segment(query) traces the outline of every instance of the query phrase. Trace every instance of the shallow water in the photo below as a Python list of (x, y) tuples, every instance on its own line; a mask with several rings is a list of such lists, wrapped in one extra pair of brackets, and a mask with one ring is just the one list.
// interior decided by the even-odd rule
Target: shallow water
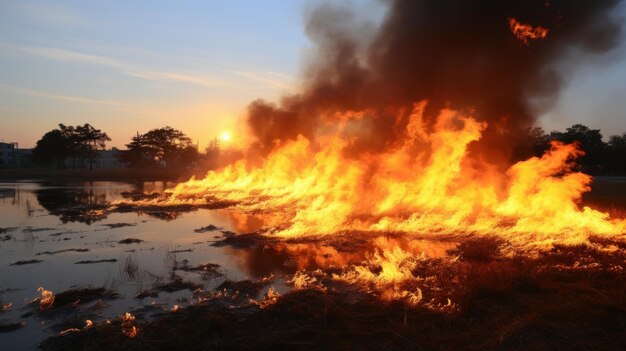
[[(17, 183), (0, 183), (0, 227), (5, 230), (0, 236), (0, 302), (14, 304), (8, 312), (0, 312), (0, 319), (6, 322), (25, 321), (27, 326), (14, 332), (0, 334), (0, 343), (4, 349), (33, 349), (46, 335), (55, 332), (46, 326), (54, 321), (19, 317), (30, 310), (23, 308), (38, 295), (37, 290), (40, 286), (57, 293), (76, 287), (105, 287), (116, 290), (121, 295), (120, 299), (109, 301), (109, 305), (100, 315), (102, 319), (111, 318), (131, 309), (154, 303), (162, 304), (164, 308), (170, 308), (180, 296), (190, 297), (191, 292), (160, 293), (158, 298), (134, 299), (137, 293), (152, 286), (156, 282), (168, 280), (175, 262), (188, 261), (190, 266), (208, 263), (220, 264), (219, 271), (231, 280), (256, 279), (261, 274), (271, 273), (272, 269), (250, 269), (238, 250), (210, 246), (210, 242), (223, 235), (219, 230), (201, 233), (193, 231), (211, 224), (223, 230), (233, 230), (233, 219), (219, 211), (201, 210), (182, 214), (174, 220), (164, 220), (137, 213), (115, 213), (104, 216), (97, 213), (84, 213), (83, 205), (104, 205), (122, 199), (121, 192), (137, 190), (146, 192), (159, 191), (172, 184), (158, 183), (133, 184), (109, 182), (50, 183), (21, 182)], [(203, 280), (199, 273), (176, 271), (184, 280), (202, 284), (207, 290), (218, 285), (226, 278)], [(114, 263), (75, 264), (80, 261), (117, 259)], [(122, 244), (117, 242), (127, 238), (143, 239), (142, 243)], [(124, 270), (127, 259), (137, 263), (130, 273)], [(11, 265), (24, 260), (42, 260), (39, 264)], [(85, 252), (69, 251), (57, 253), (53, 252), (68, 249), (89, 250)], [(119, 224), (124, 226), (110, 228), (107, 224)], [(77, 211), (66, 211), (75, 207)]]
[[(152, 182), (134, 184), (115, 182), (77, 182), (71, 183), (37, 182), (0, 182), (0, 239), (0, 304), (14, 304), (7, 312), (0, 312), (0, 322), (25, 322), (26, 326), (16, 331), (0, 334), (0, 345), (6, 350), (35, 349), (45, 337), (58, 333), (60, 322), (73, 316), (42, 317), (38, 314), (23, 316), (33, 309), (27, 305), (38, 295), (37, 288), (42, 287), (57, 293), (73, 288), (104, 287), (120, 293), (120, 298), (108, 301), (106, 307), (97, 311), (94, 322), (115, 318), (127, 310), (141, 315), (142, 307), (151, 306), (165, 311), (175, 304), (184, 304), (183, 298), (191, 298), (192, 292), (185, 290), (169, 293), (161, 292), (157, 298), (136, 299), (135, 295), (160, 283), (169, 281), (173, 273), (188, 281), (202, 285), (205, 290), (213, 289), (225, 280), (258, 279), (272, 275), (279, 276), (293, 273), (299, 269), (340, 266), (363, 259), (363, 251), (346, 249), (345, 253), (321, 242), (281, 243), (253, 248), (214, 247), (210, 245), (224, 236), (223, 230), (241, 233), (252, 231), (262, 224), (261, 219), (224, 210), (201, 209), (172, 216), (155, 213), (109, 213), (98, 210), (123, 199), (122, 193), (136, 191), (147, 193), (158, 192), (175, 184)], [(598, 191), (588, 196), (589, 201), (615, 206), (626, 198), (626, 178), (597, 178)], [(409, 247), (430, 257), (442, 256), (455, 245), (451, 242), (434, 242), (412, 240)], [(190, 267), (210, 263), (221, 265), (217, 270), (224, 276), (210, 277), (194, 272), (174, 270), (175, 265), (181, 265), (185, 260)], [(272, 286), (279, 291), (289, 289), (278, 278)], [(127, 238), (136, 238), (144, 241), (139, 243), (123, 244), (118, 242)], [(75, 264), (80, 261), (113, 260), (118, 261), (88, 264)], [(14, 265), (15, 262), (39, 259), (43, 262), (20, 265)], [(201, 232), (195, 230), (210, 225), (216, 226), (216, 230)], [(392, 245), (404, 245), (401, 239), (393, 239)]]

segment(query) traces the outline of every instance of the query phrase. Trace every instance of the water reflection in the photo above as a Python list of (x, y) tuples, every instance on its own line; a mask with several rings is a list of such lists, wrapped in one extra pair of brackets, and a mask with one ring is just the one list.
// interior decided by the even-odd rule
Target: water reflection
[(358, 264), (368, 259), (377, 252), (392, 250), (397, 247), (413, 255), (434, 259), (447, 256), (457, 245), (455, 241), (420, 239), (404, 236), (370, 235), (361, 233), (357, 234), (304, 242), (273, 242), (259, 245), (249, 248), (226, 248), (227, 255), (238, 258), (240, 269), (250, 276), (258, 279), (272, 275), (292, 274), (300, 270), (312, 271), (317, 269), (328, 270), (338, 269), (349, 265)]
[[(101, 182), (57, 182), (23, 183), (15, 183), (4, 183), (0, 185), (0, 200), (9, 201), (11, 205), (23, 207), (29, 217), (42, 210), (59, 218), (62, 223), (75, 222), (90, 224), (106, 219), (113, 202), (124, 199), (132, 199), (133, 194), (145, 194), (161, 192), (175, 184), (168, 182), (151, 182), (129, 183)], [(179, 214), (171, 211), (156, 211), (147, 214), (157, 218), (169, 220), (175, 219)]]
[(90, 224), (107, 218), (106, 209), (110, 203), (107, 199), (107, 195), (104, 191), (92, 188), (56, 188), (52, 187), (39, 189), (34, 191), (38, 202), (44, 208), (51, 214), (59, 217), (63, 223), (72, 222), (78, 222)]

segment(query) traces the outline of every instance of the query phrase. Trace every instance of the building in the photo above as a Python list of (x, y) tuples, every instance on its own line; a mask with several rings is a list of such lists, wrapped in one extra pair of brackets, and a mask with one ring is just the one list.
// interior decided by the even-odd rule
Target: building
[(17, 143), (10, 143), (0, 142), (0, 168), (12, 168), (19, 167), (19, 158), (17, 150)]
[(23, 168), (28, 168), (33, 167), (34, 163), (33, 162), (33, 149), (18, 149), (17, 152), (18, 167)]
[[(9, 143), (4, 142), (0, 142), (0, 169), (5, 168), (28, 168), (34, 166), (33, 159), (33, 149), (19, 149), (18, 144), (13, 142)], [(118, 160), (116, 156), (120, 151), (114, 148), (110, 150), (100, 150), (96, 151), (96, 155), (93, 161), (93, 169), (99, 169), (126, 168), (126, 164)], [(75, 160), (68, 156), (63, 162), (66, 169), (70, 169), (74, 168), (74, 161), (76, 169), (89, 169), (89, 160), (80, 157)]]
[[(119, 161), (116, 155), (120, 153), (119, 149), (113, 148), (109, 150), (97, 150), (93, 162), (93, 169), (108, 169), (125, 168), (127, 167), (125, 163)], [(79, 157), (72, 159), (71, 157), (67, 157), (63, 163), (65, 168), (70, 169), (89, 169), (89, 161), (87, 158)]]
[[(126, 168), (126, 163), (120, 162), (116, 156), (120, 151), (114, 148), (110, 150), (101, 150), (97, 151), (97, 155), (94, 160), (93, 169), (103, 169), (122, 168)], [(87, 165), (88, 167), (88, 160)]]

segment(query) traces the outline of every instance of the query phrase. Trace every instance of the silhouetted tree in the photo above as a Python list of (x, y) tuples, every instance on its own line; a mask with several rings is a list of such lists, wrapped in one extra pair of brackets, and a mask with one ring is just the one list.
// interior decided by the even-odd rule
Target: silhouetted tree
[(626, 134), (625, 132), (622, 136), (616, 135), (611, 136), (608, 143), (606, 148), (605, 159), (605, 170), (608, 172), (626, 172)]
[(188, 167), (194, 164), (198, 160), (199, 154), (197, 148), (192, 142), (192, 140), (179, 130), (167, 126), (163, 128), (153, 129), (144, 134), (138, 134), (132, 138), (131, 143), (126, 145), (128, 149), (120, 154), (119, 159), (133, 167), (150, 166), (155, 167), (164, 164), (166, 168), (181, 167)]
[(103, 150), (106, 146), (106, 142), (111, 140), (108, 135), (100, 130), (95, 128), (89, 124), (85, 124), (82, 126), (78, 126), (74, 129), (75, 133), (75, 137), (77, 141), (76, 145), (79, 153), (87, 158), (89, 162), (89, 169), (93, 170), (93, 162), (98, 150)]
[(58, 168), (64, 167), (64, 161), (68, 156), (72, 158), (72, 168), (75, 169), (77, 159), (85, 157), (89, 160), (90, 170), (93, 168), (93, 161), (97, 151), (105, 148), (106, 142), (112, 140), (103, 132), (95, 128), (88, 124), (81, 126), (67, 126), (60, 123), (58, 128), (48, 132), (38, 141), (33, 153), (34, 161), (41, 165), (46, 165), (50, 166), (53, 161), (58, 162)]
[(585, 155), (580, 158), (579, 162), (586, 171), (600, 171), (603, 163), (603, 155), (606, 145), (602, 139), (602, 135), (599, 129), (591, 129), (588, 127), (580, 124), (576, 124), (566, 129), (565, 132), (554, 131), (550, 133), (550, 140), (558, 140), (567, 143), (577, 142), (581, 150), (585, 152)]
[(56, 162), (59, 169), (65, 166), (63, 162), (68, 155), (70, 150), (69, 142), (61, 130), (55, 129), (48, 132), (36, 143), (36, 146), (33, 150), (33, 163), (40, 165), (50, 167)]
[(74, 126), (67, 126), (63, 124), (59, 124), (59, 128), (58, 129), (62, 134), (65, 139), (68, 146), (68, 150), (69, 154), (72, 159), (72, 169), (76, 169), (76, 163), (77, 159), (80, 155), (79, 139)]

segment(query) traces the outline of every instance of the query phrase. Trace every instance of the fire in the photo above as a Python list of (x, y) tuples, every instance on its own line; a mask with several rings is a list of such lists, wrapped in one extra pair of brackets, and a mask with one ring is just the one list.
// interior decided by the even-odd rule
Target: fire
[(530, 40), (546, 39), (549, 30), (541, 26), (534, 27), (529, 24), (523, 24), (518, 21), (514, 18), (509, 18), (509, 26), (512, 33), (520, 40), (525, 44), (528, 45)]
[(47, 290), (42, 287), (37, 288), (37, 292), (40, 292), (41, 296), (40, 297), (35, 299), (35, 301), (39, 301), (40, 310), (44, 310), (50, 308), (54, 304), (55, 296), (53, 292)]
[(130, 338), (133, 338), (137, 336), (139, 332), (139, 329), (134, 325), (135, 323), (135, 318), (131, 313), (127, 312), (125, 314), (121, 316), (121, 329), (123, 334)]
[(263, 300), (258, 301), (253, 299), (250, 299), (250, 303), (254, 305), (258, 305), (261, 309), (264, 309), (270, 306), (275, 304), (279, 299), (281, 295), (272, 287), (270, 287), (264, 296)]
[[(423, 115), (426, 101), (414, 105), (399, 146), (384, 153), (350, 157), (344, 155), (351, 141), (341, 135), (343, 123), (334, 132), (320, 138), (314, 143), (301, 136), (297, 140), (281, 143), (259, 166), (244, 159), (219, 171), (210, 171), (204, 179), (192, 179), (166, 192), (166, 197), (147, 201), (151, 205), (205, 204), (215, 198), (236, 203), (234, 211), (262, 216), (265, 234), (283, 238), (330, 235), (356, 231), (379, 232), (402, 232), (408, 235), (442, 235), (465, 234), (500, 236), (509, 242), (514, 250), (531, 251), (551, 248), (553, 244), (578, 244), (587, 242), (588, 235), (624, 237), (626, 222), (580, 204), (581, 195), (590, 189), (591, 176), (573, 171), (574, 160), (583, 153), (573, 144), (552, 143), (552, 148), (544, 155), (516, 163), (503, 172), (485, 160), (474, 159), (469, 152), (471, 145), (479, 140), (487, 124), (453, 110), (442, 110), (432, 127), (427, 127)], [(379, 260), (394, 260), (401, 252), (377, 252)], [(377, 279), (402, 279), (405, 273), (398, 271)], [(346, 120), (359, 118), (359, 113), (352, 112), (345, 115)]]
[(318, 281), (315, 277), (310, 275), (305, 272), (301, 271), (297, 271), (292, 278), (287, 281), (289, 284), (293, 285), (296, 290), (304, 289), (312, 287)]
[[(384, 251), (376, 251), (373, 256), (367, 261), (367, 265), (353, 265), (349, 271), (341, 275), (336, 275), (335, 278), (356, 283), (372, 283), (379, 286), (392, 285), (401, 283), (407, 280), (412, 280), (414, 277), (412, 272), (416, 267), (416, 257), (398, 247)], [(379, 267), (378, 271), (369, 269), (369, 266)]]
[(92, 328), (94, 324), (93, 323), (91, 320), (85, 320), (85, 325), (82, 329), (76, 328), (72, 328), (66, 329), (60, 332), (59, 333), (60, 336), (63, 336), (72, 333), (79, 332), (82, 330), (86, 330)]

